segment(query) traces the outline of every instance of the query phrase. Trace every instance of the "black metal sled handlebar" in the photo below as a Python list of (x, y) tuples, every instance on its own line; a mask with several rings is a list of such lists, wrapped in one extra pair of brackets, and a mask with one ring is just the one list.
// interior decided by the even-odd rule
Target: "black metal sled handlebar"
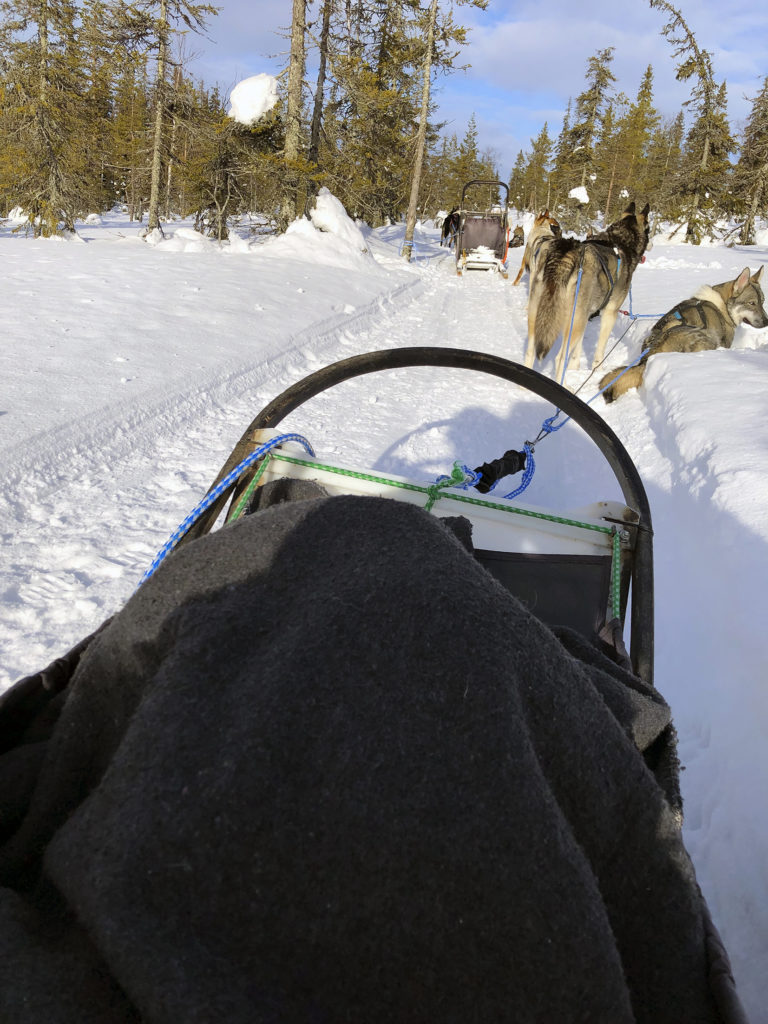
[[(211, 486), (210, 491), (254, 449), (253, 431), (274, 428), (301, 405), (322, 392), (347, 380), (370, 373), (406, 367), (429, 366), (465, 369), (486, 373), (518, 385), (548, 401), (578, 424), (597, 446), (612, 469), (627, 505), (639, 514), (631, 575), (632, 589), (630, 655), (636, 673), (648, 683), (653, 683), (653, 570), (651, 513), (646, 493), (638, 472), (622, 443), (604, 420), (588, 405), (558, 383), (532, 369), (495, 355), (471, 350), (436, 347), (405, 347), (365, 353), (336, 362), (309, 375), (288, 388), (261, 410), (247, 428)], [(180, 544), (207, 533), (212, 527), (233, 491), (233, 504), (247, 483), (242, 481), (224, 492), (181, 540)]]

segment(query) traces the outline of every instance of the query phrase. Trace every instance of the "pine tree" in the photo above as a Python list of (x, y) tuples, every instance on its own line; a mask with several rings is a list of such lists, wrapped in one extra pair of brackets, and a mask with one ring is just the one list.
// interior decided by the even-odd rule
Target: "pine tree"
[(36, 236), (48, 236), (74, 230), (75, 218), (81, 211), (88, 170), (78, 149), (78, 141), (84, 129), (86, 79), (82, 55), (77, 38), (77, 7), (71, 0), (4, 0), (0, 7), (4, 19), (0, 31), (0, 57), (3, 67), (4, 93), (3, 125), (5, 137), (0, 165), (0, 194), (24, 208), (27, 228)]
[(406, 219), (403, 253), (406, 260), (410, 261), (413, 249), (413, 240), (418, 208), (418, 204), (427, 134), (432, 72), (438, 5), (438, 0), (431, 0), (427, 22), (427, 35), (422, 68), (422, 95), (415, 146), (414, 165), (411, 177), (411, 187)]
[(540, 132), (533, 141), (524, 176), (524, 188), (525, 204), (522, 208), (536, 212), (549, 205), (549, 175), (552, 153), (552, 141), (549, 135), (547, 122), (545, 122)]
[(651, 140), (660, 122), (660, 116), (653, 103), (653, 67), (648, 65), (642, 79), (634, 102), (630, 104), (622, 134), (626, 150), (629, 155), (629, 164), (624, 177), (623, 186), (627, 191), (631, 188), (633, 196), (639, 201), (648, 198), (648, 160)]
[(594, 164), (596, 181), (594, 182), (590, 193), (597, 208), (602, 209), (604, 222), (610, 222), (612, 205), (618, 202), (617, 198), (624, 178), (624, 166), (627, 161), (627, 154), (625, 150), (625, 124), (623, 112), (626, 98), (622, 96), (608, 104), (604, 113), (597, 142), (595, 148)]
[(123, 67), (114, 87), (114, 107), (110, 125), (110, 142), (111, 164), (114, 180), (115, 198), (126, 205), (130, 220), (141, 222), (149, 199), (149, 170), (147, 157), (150, 147), (149, 135), (150, 117), (150, 90), (147, 77), (146, 58), (142, 55), (135, 55), (130, 63)]
[(520, 150), (517, 155), (515, 163), (512, 169), (508, 183), (510, 202), (514, 207), (520, 211), (524, 211), (528, 208), (526, 204), (527, 198), (527, 175), (528, 161), (523, 150)]
[(742, 150), (735, 174), (734, 191), (743, 196), (745, 218), (740, 229), (739, 238), (740, 243), (746, 245), (755, 244), (755, 222), (757, 215), (762, 213), (768, 205), (768, 77), (765, 77), (761, 90), (755, 98), (744, 131)]
[(727, 120), (725, 82), (716, 89), (709, 108), (703, 109), (692, 125), (686, 139), (681, 169), (678, 178), (678, 191), (683, 201), (684, 212), (687, 219), (686, 241), (699, 245), (704, 233), (714, 240), (717, 220), (730, 183), (731, 169), (729, 155), (736, 147)]
[(162, 231), (160, 220), (163, 180), (163, 170), (168, 158), (168, 134), (169, 130), (168, 107), (172, 89), (169, 80), (173, 67), (172, 46), (183, 30), (181, 26), (198, 33), (204, 29), (207, 17), (217, 13), (217, 9), (209, 4), (198, 4), (183, 0), (134, 0), (122, 6), (115, 18), (115, 28), (126, 47), (151, 52), (155, 64), (150, 171), (147, 232)]
[[(406, 259), (410, 260), (416, 219), (418, 209), (424, 156), (429, 126), (430, 97), (433, 69), (442, 65), (451, 66), (453, 55), (444, 48), (452, 42), (464, 42), (466, 35), (465, 29), (455, 25), (450, 13), (442, 19), (442, 23), (438, 25), (438, 0), (431, 0), (429, 11), (426, 21), (426, 43), (421, 70), (422, 89), (420, 110), (414, 148), (415, 150), (409, 203), (406, 218), (404, 253)], [(458, 0), (481, 9), (486, 9), (489, 0)]]
[(555, 147), (554, 165), (550, 177), (550, 186), (552, 190), (552, 200), (551, 207), (557, 209), (560, 205), (562, 199), (567, 192), (567, 183), (573, 178), (572, 157), (570, 146), (570, 140), (572, 109), (572, 99), (569, 97), (560, 132)]
[(610, 68), (614, 53), (614, 47), (608, 47), (595, 53), (588, 61), (586, 77), (587, 87), (576, 99), (576, 107), (568, 138), (568, 146), (572, 171), (571, 188), (580, 185), (586, 187), (594, 172), (594, 149), (600, 130), (602, 116), (616, 80)]
[(682, 214), (682, 207), (676, 188), (682, 163), (683, 140), (685, 132), (684, 115), (681, 110), (672, 121), (668, 121), (659, 126), (651, 136), (646, 164), (648, 200), (656, 214), (665, 219), (678, 220)]
[(650, 6), (667, 12), (671, 16), (661, 32), (675, 48), (674, 56), (680, 58), (676, 76), (680, 81), (694, 80), (691, 97), (687, 102), (697, 114), (686, 141), (684, 163), (679, 180), (679, 189), (686, 221), (686, 241), (698, 245), (704, 232), (713, 233), (716, 213), (715, 201), (724, 183), (728, 153), (733, 151), (734, 145), (727, 123), (725, 107), (726, 100), (724, 82), (719, 88), (715, 83), (710, 52), (700, 48), (692, 31), (679, 10), (666, 0), (649, 0)]

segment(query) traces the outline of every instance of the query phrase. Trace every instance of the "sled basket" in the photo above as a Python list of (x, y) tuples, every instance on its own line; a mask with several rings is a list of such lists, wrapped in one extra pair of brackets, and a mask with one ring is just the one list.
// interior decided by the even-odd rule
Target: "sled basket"
[[(456, 241), (456, 265), (458, 274), (467, 269), (499, 270), (506, 277), (506, 264), (508, 248), (508, 186), (502, 181), (486, 181), (478, 179), (467, 183), (463, 188), (459, 213), (459, 224)], [(488, 188), (488, 201), (480, 205), (478, 199)], [(503, 204), (499, 203), (492, 198), (504, 194)]]
[(409, 366), (436, 366), (467, 369), (492, 374), (530, 391), (551, 402), (580, 426), (605, 456), (619, 484), (625, 502), (597, 501), (584, 508), (555, 511), (447, 486), (432, 505), (429, 500), (429, 483), (338, 464), (287, 442), (272, 452), (222, 492), (179, 544), (209, 532), (229, 500), (228, 520), (243, 511), (243, 500), (258, 474), (250, 510), (258, 507), (258, 489), (280, 477), (316, 481), (329, 495), (350, 494), (386, 497), (421, 505), (437, 516), (464, 516), (471, 524), (476, 559), (548, 626), (569, 626), (592, 640), (611, 622), (624, 624), (631, 603), (629, 660), (633, 671), (652, 684), (653, 644), (652, 533), (649, 506), (639, 474), (620, 441), (597, 413), (563, 387), (533, 370), (489, 354), (457, 349), (413, 347), (367, 353), (337, 362), (297, 382), (266, 406), (252, 421), (211, 486), (212, 492), (245, 457), (278, 434), (275, 428), (297, 408), (326, 389), (359, 375)]

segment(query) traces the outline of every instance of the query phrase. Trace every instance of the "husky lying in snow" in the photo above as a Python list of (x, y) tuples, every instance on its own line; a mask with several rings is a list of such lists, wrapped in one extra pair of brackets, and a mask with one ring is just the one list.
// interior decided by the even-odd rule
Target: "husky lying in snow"
[(768, 326), (768, 318), (764, 306), (764, 297), (760, 282), (763, 266), (752, 276), (746, 267), (735, 280), (700, 288), (693, 297), (685, 300), (674, 307), (656, 322), (642, 346), (648, 350), (639, 363), (624, 372), (625, 367), (619, 367), (606, 374), (600, 382), (600, 388), (608, 387), (603, 396), (608, 403), (641, 384), (648, 359), (657, 353), (670, 352), (695, 352), (731, 346), (736, 327), (744, 322), (758, 329)]

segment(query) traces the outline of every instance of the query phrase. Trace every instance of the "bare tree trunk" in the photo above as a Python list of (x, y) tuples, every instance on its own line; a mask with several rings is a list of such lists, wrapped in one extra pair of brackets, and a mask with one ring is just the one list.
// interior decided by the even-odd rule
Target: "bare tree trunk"
[(406, 220), (406, 227), (403, 254), (407, 261), (411, 260), (418, 203), (418, 198), (421, 181), (429, 109), (432, 61), (438, 0), (432, 0), (429, 13), (428, 34), (423, 66), (423, 76), (422, 99), (416, 143), (416, 149), (410, 197)]
[(747, 245), (755, 245), (754, 225), (757, 213), (765, 188), (766, 180), (768, 177), (768, 164), (764, 164), (761, 170), (752, 193), (746, 218), (740, 230), (739, 239), (740, 244)]
[[(319, 48), (319, 64), (314, 103), (310, 134), (310, 143), (308, 156), (310, 164), (317, 165), (319, 157), (319, 144), (327, 61), (331, 13), (333, 9), (333, 0), (324, 0), (323, 17)], [(313, 195), (317, 190), (316, 182), (310, 187)]]
[(301, 137), (302, 91), (305, 66), (305, 32), (306, 0), (293, 0), (292, 24), (284, 153), (284, 159), (286, 168), (285, 187), (281, 207), (281, 221), (285, 226), (296, 218), (297, 206), (298, 180), (296, 165), (299, 156)]
[(686, 229), (686, 242), (691, 242), (698, 245), (699, 239), (699, 230), (698, 215), (700, 211), (701, 193), (701, 187), (700, 183), (708, 166), (708, 159), (710, 147), (710, 139), (708, 134), (704, 141), (704, 146), (695, 191), (691, 208), (691, 212)]
[(159, 217), (162, 161), (161, 155), (164, 120), (168, 34), (168, 19), (167, 0), (161, 0), (158, 33), (158, 49), (156, 83), (155, 116), (147, 232), (157, 229), (162, 233)]

